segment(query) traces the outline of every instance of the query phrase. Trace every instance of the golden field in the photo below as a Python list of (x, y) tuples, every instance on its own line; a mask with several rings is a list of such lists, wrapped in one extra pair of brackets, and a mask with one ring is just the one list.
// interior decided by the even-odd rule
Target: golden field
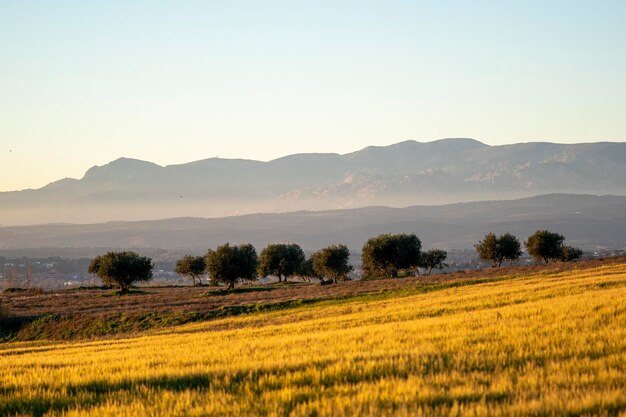
[(181, 326), (135, 337), (79, 342), (29, 342), (0, 344), (0, 415), (71, 416), (407, 416), (479, 416), (626, 415), (626, 264), (618, 264), (580, 270), (539, 272), (491, 279), (486, 282), (466, 285), (416, 285), (404, 290), (322, 302), (274, 312), (265, 312)]

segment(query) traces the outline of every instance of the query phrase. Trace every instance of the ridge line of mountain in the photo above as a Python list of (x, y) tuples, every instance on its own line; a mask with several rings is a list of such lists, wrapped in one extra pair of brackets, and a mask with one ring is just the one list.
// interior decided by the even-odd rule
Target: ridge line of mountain
[(399, 208), (377, 206), (354, 209), (273, 213), (214, 218), (181, 217), (147, 221), (92, 223), (88, 224), (54, 224), (0, 227), (0, 254), (19, 253), (83, 256), (94, 256), (106, 248), (157, 248), (178, 253), (205, 253), (207, 248), (228, 242), (235, 243), (251, 243), (259, 249), (272, 242), (296, 242), (309, 252), (331, 244), (344, 243), (356, 254), (368, 238), (383, 233), (415, 233), (421, 239), (424, 249), (437, 248), (448, 250), (472, 250), (473, 245), (490, 232), (498, 234), (510, 232), (522, 240), (537, 230), (546, 229), (565, 235), (567, 244), (580, 247), (587, 251), (626, 250), (626, 196), (606, 195), (551, 194), (535, 197), (511, 200), (479, 201), (433, 206), (414, 206)]
[(436, 205), (461, 202), (510, 199), (553, 193), (598, 194), (626, 195), (626, 143), (555, 144), (537, 143), (491, 146), (472, 139), (444, 139), (431, 142), (406, 141), (383, 147), (369, 147), (343, 155), (323, 153), (290, 155), (267, 162), (239, 159), (206, 159), (185, 164), (161, 166), (151, 162), (122, 158), (105, 165), (90, 168), (81, 180), (71, 179), (59, 180), (40, 189), (0, 193), (0, 222), (4, 224), (91, 223), (119, 220), (147, 220), (178, 217), (217, 217), (264, 212), (314, 211), (375, 206), (403, 207), (415, 205)]

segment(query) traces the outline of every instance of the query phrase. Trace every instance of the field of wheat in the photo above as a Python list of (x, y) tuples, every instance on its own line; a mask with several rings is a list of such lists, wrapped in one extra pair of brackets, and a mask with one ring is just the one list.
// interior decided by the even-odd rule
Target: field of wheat
[(77, 342), (31, 342), (0, 345), (0, 415), (71, 416), (101, 415), (106, 416), (369, 416), (468, 415), (475, 416), (626, 415), (626, 265), (620, 264), (577, 271), (538, 273), (468, 285), (416, 286), (407, 290), (330, 301), (288, 309), (187, 325), (130, 338)]

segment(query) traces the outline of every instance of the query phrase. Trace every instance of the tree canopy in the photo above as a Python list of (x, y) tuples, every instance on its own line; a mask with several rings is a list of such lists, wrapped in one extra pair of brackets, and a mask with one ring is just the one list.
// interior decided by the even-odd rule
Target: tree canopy
[(311, 254), (305, 261), (302, 265), (302, 267), (300, 273), (304, 279), (311, 278), (311, 277), (321, 279), (324, 277), (316, 273), (313, 267), (313, 258)]
[(223, 283), (228, 284), (228, 290), (233, 289), (235, 284), (238, 279), (247, 280), (253, 280), (257, 278), (257, 272), (258, 259), (256, 251), (253, 245), (249, 244), (233, 245), (227, 243), (217, 247), (216, 250), (209, 249), (206, 256), (206, 269), (214, 280), (218, 283)]
[(530, 256), (537, 262), (546, 262), (560, 260), (563, 255), (563, 246), (564, 236), (547, 230), (538, 230), (525, 241), (524, 244)]
[(335, 283), (339, 280), (343, 280), (347, 279), (347, 275), (353, 270), (353, 266), (349, 264), (349, 257), (350, 255), (348, 247), (342, 244), (340, 245), (332, 245), (315, 252), (311, 257), (312, 265), (314, 273), (318, 276), (331, 278)]
[(563, 245), (561, 253), (561, 261), (567, 262), (570, 261), (581, 258), (583, 254), (583, 251), (579, 248), (574, 247), (566, 245)]
[(186, 255), (182, 258), (176, 262), (176, 267), (175, 272), (181, 275), (190, 277), (192, 280), (192, 285), (196, 286), (195, 285), (195, 280), (198, 279), (199, 283), (202, 284), (201, 277), (205, 272), (206, 266), (206, 262), (205, 257), (197, 256)]
[(447, 257), (447, 252), (439, 249), (433, 249), (423, 252), (420, 258), (419, 267), (426, 269), (427, 275), (431, 274), (432, 269), (442, 269), (448, 266), (444, 262)]
[(152, 272), (153, 264), (150, 258), (141, 256), (134, 252), (130, 251), (124, 251), (122, 252), (108, 252), (93, 259), (88, 268), (88, 272), (96, 275), (102, 280), (105, 285), (115, 285), (119, 287), (121, 292), (127, 292), (129, 288), (134, 282), (141, 281), (149, 281), (152, 277)]
[(383, 234), (369, 239), (364, 245), (362, 249), (362, 255), (363, 275), (367, 277), (397, 277), (400, 270), (414, 270), (419, 266), (421, 251), (421, 242), (415, 234)]
[(475, 245), (474, 246), (481, 260), (491, 262), (493, 267), (494, 266), (500, 267), (503, 261), (514, 261), (520, 258), (522, 253), (520, 241), (514, 236), (508, 232), (498, 237), (492, 233), (487, 234), (484, 239)]
[(305, 260), (304, 252), (298, 244), (291, 243), (287, 244), (279, 243), (277, 244), (270, 244), (262, 250), (259, 256), (258, 274), (263, 277), (272, 276), (277, 276), (281, 283), (283, 276), (286, 282), (289, 277), (299, 274), (302, 271)]

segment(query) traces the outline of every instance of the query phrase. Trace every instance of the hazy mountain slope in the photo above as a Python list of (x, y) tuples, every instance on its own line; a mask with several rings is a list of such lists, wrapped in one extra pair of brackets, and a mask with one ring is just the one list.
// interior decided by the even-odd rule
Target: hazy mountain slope
[(445, 139), (426, 143), (407, 141), (384, 147), (370, 147), (348, 154), (295, 154), (267, 162), (213, 158), (190, 163), (163, 167), (149, 162), (121, 158), (103, 166), (90, 168), (81, 180), (67, 179), (54, 182), (42, 189), (0, 193), (0, 224), (38, 224), (50, 222), (83, 223), (116, 220), (136, 220), (186, 216), (208, 217), (261, 212), (275, 212), (363, 207), (372, 205), (399, 206), (524, 197), (549, 193), (626, 194), (626, 143), (603, 143), (564, 145), (547, 143), (530, 143), (501, 146), (489, 146), (472, 139)]
[(626, 249), (626, 197), (616, 196), (564, 195), (558, 194), (508, 201), (475, 202), (437, 206), (418, 206), (403, 208), (372, 207), (357, 209), (316, 212), (300, 212), (277, 214), (260, 214), (211, 219), (183, 218), (154, 221), (118, 222), (87, 225), (62, 225), (25, 226), (0, 228), (0, 250), (23, 248), (111, 248), (158, 248), (203, 253), (210, 247), (226, 242), (250, 242), (260, 248), (270, 242), (299, 242), (306, 250), (313, 250), (325, 245), (342, 242), (358, 252), (367, 238), (384, 232), (406, 232), (418, 234), (426, 248), (435, 246), (446, 249), (469, 249), (488, 232), (502, 233), (509, 231), (523, 239), (538, 229), (546, 228), (564, 234), (569, 242), (588, 250), (600, 247)]

